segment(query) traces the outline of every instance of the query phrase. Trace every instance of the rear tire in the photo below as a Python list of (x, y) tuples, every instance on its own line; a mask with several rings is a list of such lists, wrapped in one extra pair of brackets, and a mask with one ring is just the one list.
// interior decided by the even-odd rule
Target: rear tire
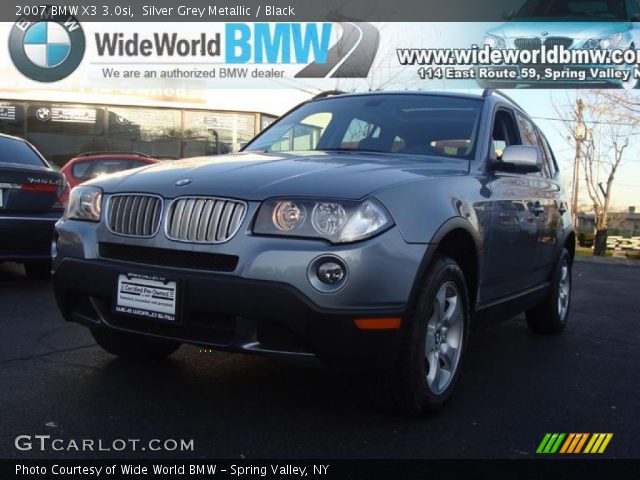
[(534, 333), (551, 334), (560, 333), (565, 327), (569, 316), (570, 308), (572, 276), (571, 277), (572, 264), (571, 257), (567, 249), (563, 248), (554, 270), (551, 281), (551, 291), (542, 302), (526, 311), (526, 319), (529, 327)]
[(29, 261), (24, 263), (24, 269), (27, 276), (29, 280), (36, 281), (45, 281), (51, 279), (51, 272), (52, 266), (51, 261), (47, 260), (42, 261)]
[(127, 360), (155, 360), (165, 358), (172, 354), (180, 347), (181, 343), (172, 341), (147, 337), (135, 334), (100, 328), (101, 329), (91, 329), (92, 335), (98, 345), (107, 352)]
[(374, 379), (372, 386), (373, 400), (379, 407), (397, 413), (414, 416), (424, 415), (439, 410), (450, 398), (460, 375), (461, 367), (468, 336), (470, 316), (469, 303), (466, 282), (462, 271), (456, 262), (450, 258), (442, 256), (437, 258), (421, 284), (417, 300), (405, 322), (401, 349), (398, 360), (393, 369), (381, 378)]

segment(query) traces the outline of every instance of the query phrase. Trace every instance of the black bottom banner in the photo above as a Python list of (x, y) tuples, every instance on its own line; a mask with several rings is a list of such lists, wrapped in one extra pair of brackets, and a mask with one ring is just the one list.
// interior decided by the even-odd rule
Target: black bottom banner
[(578, 459), (476, 460), (286, 460), (210, 460), (204, 459), (182, 460), (0, 460), (0, 479), (90, 479), (198, 479), (213, 478), (222, 480), (243, 478), (248, 479), (266, 478), (275, 479), (361, 479), (374, 480), (379, 479), (474, 478), (505, 478), (521, 480), (525, 478), (546, 479), (577, 479), (601, 478), (622, 479), (636, 477), (640, 464), (640, 460)]

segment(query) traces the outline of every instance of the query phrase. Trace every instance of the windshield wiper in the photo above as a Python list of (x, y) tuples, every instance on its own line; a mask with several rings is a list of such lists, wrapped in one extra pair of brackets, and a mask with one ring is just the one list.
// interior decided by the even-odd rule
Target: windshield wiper
[(353, 153), (371, 153), (390, 154), (391, 152), (379, 150), (371, 149), (354, 148), (342, 147), (336, 147), (334, 148), (323, 148), (311, 149), (314, 151), (338, 152)]

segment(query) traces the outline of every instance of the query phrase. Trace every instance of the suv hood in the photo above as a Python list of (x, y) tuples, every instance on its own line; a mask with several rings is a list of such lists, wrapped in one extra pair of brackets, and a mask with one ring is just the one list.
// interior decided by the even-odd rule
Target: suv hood
[[(204, 157), (168, 162), (110, 175), (87, 183), (100, 187), (107, 193), (137, 192), (158, 194), (166, 198), (189, 195), (217, 196), (257, 201), (279, 196), (314, 196), (359, 199), (379, 189), (398, 183), (438, 176), (462, 175), (468, 172), (469, 160), (421, 156), (350, 152), (281, 154), (243, 153), (222, 156)], [(177, 187), (176, 182), (185, 184)]]

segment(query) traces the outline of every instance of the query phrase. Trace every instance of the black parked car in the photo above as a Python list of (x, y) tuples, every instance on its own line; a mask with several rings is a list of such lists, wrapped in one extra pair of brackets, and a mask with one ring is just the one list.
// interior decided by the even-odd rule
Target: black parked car
[(23, 263), (28, 277), (34, 279), (45, 279), (50, 275), (51, 265), (51, 244), (55, 222), (63, 215), (63, 206), (57, 202), (65, 187), (63, 175), (55, 171), (32, 145), (21, 139), (0, 134), (0, 262), (11, 261)]

